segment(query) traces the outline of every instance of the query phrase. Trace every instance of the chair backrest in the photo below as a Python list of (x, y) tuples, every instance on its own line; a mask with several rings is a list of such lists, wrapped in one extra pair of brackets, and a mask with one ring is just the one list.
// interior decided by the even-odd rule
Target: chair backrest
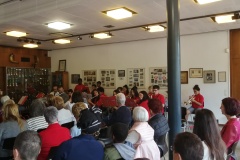
[(232, 159), (237, 160), (237, 157), (235, 153), (237, 145), (239, 141), (238, 141), (234, 142), (234, 144), (228, 149), (228, 153), (232, 153), (227, 155), (231, 157), (231, 158), (229, 159), (234, 158)]
[(164, 134), (165, 135), (160, 136), (157, 142), (156, 142), (158, 146), (160, 149), (161, 153), (161, 157), (162, 157), (168, 152), (167, 139), (168, 132)]
[(48, 160), (52, 160), (54, 157), (54, 156), (56, 153), (59, 146), (53, 146), (55, 147), (51, 147), (48, 155)]
[(60, 126), (70, 129), (74, 126), (74, 121), (70, 121), (72, 122), (65, 123)]
[(42, 128), (40, 129), (37, 130), (38, 133), (46, 129), (47, 128)]
[(8, 138), (4, 139), (3, 146), (2, 148), (8, 150), (13, 150), (13, 148), (16, 137), (10, 137), (12, 138)]
[(185, 119), (185, 115), (187, 114), (187, 110), (186, 107), (181, 107), (181, 119)]

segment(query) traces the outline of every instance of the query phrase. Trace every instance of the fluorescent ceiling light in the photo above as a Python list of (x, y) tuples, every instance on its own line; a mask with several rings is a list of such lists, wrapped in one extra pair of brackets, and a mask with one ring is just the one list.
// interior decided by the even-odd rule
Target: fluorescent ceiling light
[(103, 39), (108, 38), (112, 38), (110, 37), (112, 36), (107, 33), (97, 33), (99, 34), (94, 34), (93, 37), (96, 38)]
[(148, 30), (146, 31), (153, 32), (157, 32), (164, 31), (164, 27), (160, 25), (154, 25), (150, 26), (144, 28)]
[(48, 27), (51, 28), (55, 29), (60, 30), (66, 29), (71, 27), (71, 24), (66, 23), (62, 22), (55, 22), (47, 24)]
[(8, 36), (19, 37), (23, 37), (27, 35), (25, 32), (13, 31), (8, 31), (10, 32), (6, 32), (7, 37)]
[(53, 43), (63, 44), (67, 44), (71, 42), (70, 40), (66, 39), (58, 39), (53, 41), (55, 42)]
[(39, 46), (37, 44), (33, 44), (29, 43), (30, 44), (24, 44), (23, 47), (30, 48), (35, 48)]
[(228, 14), (230, 15), (225, 15), (217, 16), (212, 18), (215, 22), (220, 23), (225, 23), (236, 22), (236, 20), (232, 18), (234, 15), (235, 14)]
[(220, 1), (222, 0), (195, 0), (196, 3), (201, 4), (205, 4), (215, 2)]
[(132, 17), (133, 14), (136, 14), (136, 12), (132, 11), (131, 10), (124, 7), (122, 8), (115, 9), (113, 10), (103, 11), (103, 13), (104, 13), (108, 16), (115, 19), (121, 19), (125, 18)]

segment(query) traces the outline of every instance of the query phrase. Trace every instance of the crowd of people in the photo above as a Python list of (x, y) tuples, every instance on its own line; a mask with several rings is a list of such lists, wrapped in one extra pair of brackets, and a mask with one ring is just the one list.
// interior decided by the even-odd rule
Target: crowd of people
[[(33, 100), (28, 109), (29, 113), (29, 118), (25, 119), (19, 114), (18, 105), (7, 96), (1, 97), (2, 109), (2, 121), (0, 124), (0, 159), (10, 157), (21, 160), (30, 160), (34, 159), (43, 160), (49, 159), (58, 160), (62, 159), (71, 160), (77, 159), (96, 160), (110, 160), (123, 159), (130, 160), (144, 158), (151, 160), (159, 160), (168, 151), (162, 144), (162, 139), (169, 131), (168, 121), (164, 114), (165, 100), (164, 96), (159, 92), (160, 88), (158, 85), (150, 86), (148, 92), (143, 90), (139, 91), (137, 87), (129, 88), (125, 85), (114, 90), (112, 95), (115, 99), (116, 103), (111, 113), (103, 104), (103, 100), (106, 96), (100, 82), (93, 86), (91, 91), (82, 84), (82, 80), (80, 78), (78, 84), (73, 90), (69, 89), (67, 94), (62, 86), (53, 86), (52, 92), (45, 97)], [(199, 85), (193, 86), (194, 96), (189, 97), (192, 106), (188, 110), (187, 115), (194, 112), (195, 114), (193, 133), (184, 132), (177, 135), (173, 145), (173, 154), (175, 160), (186, 160), (190, 159), (201, 160), (219, 160), (226, 159), (228, 153), (227, 151), (236, 142), (240, 140), (240, 122), (238, 116), (240, 112), (240, 104), (235, 98), (224, 98), (220, 108), (222, 112), (228, 120), (220, 132), (216, 119), (212, 111), (204, 108), (204, 99), (200, 92)], [(106, 144), (101, 138), (101, 131), (105, 128), (111, 128), (111, 133), (109, 138), (112, 143)], [(3, 148), (4, 139), (16, 137), (15, 143), (12, 150), (7, 150)], [(137, 105), (131, 106), (126, 106), (126, 99), (130, 99)], [(68, 123), (72, 123), (72, 127), (67, 128), (63, 126)], [(110, 112), (105, 115), (104, 112)], [(54, 151), (54, 155), (50, 153)]]

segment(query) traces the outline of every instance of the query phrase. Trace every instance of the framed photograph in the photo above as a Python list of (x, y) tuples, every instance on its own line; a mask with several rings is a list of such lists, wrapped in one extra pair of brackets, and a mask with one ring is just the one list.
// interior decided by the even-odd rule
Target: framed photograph
[(203, 68), (190, 68), (189, 71), (189, 78), (202, 78), (203, 76)]
[(150, 85), (158, 85), (162, 88), (167, 88), (168, 86), (168, 76), (167, 67), (150, 67), (149, 70), (149, 76), (150, 80), (149, 78)]
[(188, 84), (188, 71), (181, 71), (181, 84)]
[(66, 71), (66, 60), (59, 60), (59, 71)]
[(118, 77), (125, 77), (125, 70), (118, 70)]
[(71, 83), (74, 84), (78, 84), (78, 79), (80, 78), (80, 74), (71, 74)]
[(205, 83), (215, 83), (215, 70), (207, 70), (203, 72), (204, 77), (203, 75), (204, 84)]
[(222, 72), (218, 72), (218, 82), (226, 82), (226, 71), (220, 71)]

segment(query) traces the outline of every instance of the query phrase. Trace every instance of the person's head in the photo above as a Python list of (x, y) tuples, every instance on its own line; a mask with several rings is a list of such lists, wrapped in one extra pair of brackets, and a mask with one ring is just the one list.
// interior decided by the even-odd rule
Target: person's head
[(130, 93), (129, 92), (129, 90), (128, 85), (124, 85), (122, 88), (122, 92), (126, 94)]
[(92, 90), (96, 89), (97, 88), (96, 84), (92, 84)]
[(82, 95), (79, 91), (75, 91), (77, 92), (73, 92), (72, 97), (72, 103), (83, 102), (84, 101)]
[(196, 85), (193, 87), (193, 91), (195, 95), (198, 95), (200, 93), (200, 89), (198, 85)]
[(118, 87), (117, 89), (119, 92), (120, 94), (122, 92), (123, 88), (124, 87)]
[(112, 125), (111, 129), (112, 131), (113, 139), (115, 143), (123, 143), (125, 140), (128, 134), (129, 126), (125, 124), (121, 123), (114, 123), (116, 124)]
[(27, 130), (18, 134), (18, 135), (15, 140), (13, 150), (13, 155), (15, 160), (36, 160), (40, 152), (41, 148), (41, 141), (40, 137), (36, 131)]
[(97, 87), (101, 87), (101, 81), (97, 81)]
[(118, 93), (116, 96), (116, 100), (117, 106), (120, 106), (118, 107), (123, 106), (125, 105), (126, 98), (124, 94), (122, 93)]
[(102, 87), (98, 87), (97, 90), (97, 91), (101, 94), (99, 95), (104, 94), (104, 88)]
[(237, 116), (240, 112), (240, 104), (238, 100), (237, 99), (228, 97), (229, 98), (226, 98), (222, 99), (222, 103), (220, 108), (222, 112), (222, 114), (226, 115), (227, 116)]
[(81, 128), (82, 133), (87, 134), (91, 134), (97, 136), (99, 133), (100, 128), (101, 124), (101, 123), (98, 119), (96, 115), (91, 111), (87, 109), (85, 109), (81, 111), (80, 114), (79, 120), (77, 124), (78, 127)]
[(36, 100), (33, 100), (29, 108), (29, 112), (31, 117), (33, 118), (34, 117), (43, 116), (44, 111), (46, 107), (42, 100), (38, 99), (34, 99)]
[(131, 91), (132, 98), (133, 97), (139, 97), (139, 94), (136, 88), (132, 88)]
[(10, 100), (10, 97), (7, 95), (3, 96), (1, 98), (1, 103), (3, 104), (8, 100)]
[(60, 94), (64, 92), (64, 90), (63, 86), (58, 86), (58, 91)]
[(156, 94), (154, 95), (159, 94), (159, 89), (160, 89), (159, 85), (153, 85), (153, 93)]
[(47, 106), (54, 106), (55, 104), (55, 96), (51, 94), (50, 94), (48, 95), (47, 96)]
[(68, 93), (69, 97), (71, 97), (73, 93), (73, 90), (72, 89), (68, 89)]
[(211, 111), (207, 109), (203, 109), (198, 111), (197, 110), (195, 118), (194, 125), (193, 133), (197, 135), (200, 139), (206, 143), (209, 149), (210, 153), (211, 159), (224, 159), (224, 155), (225, 149), (224, 142), (223, 142), (220, 134), (218, 125), (215, 117), (212, 111)]
[(119, 89), (118, 91), (117, 89), (113, 91), (113, 96), (116, 96), (119, 92), (120, 94)]
[(134, 108), (133, 113), (133, 118), (134, 122), (147, 122), (149, 118), (149, 115), (147, 111), (144, 107), (138, 106)]
[(3, 111), (6, 105), (11, 104), (15, 104), (15, 102), (11, 99), (7, 99), (9, 100), (5, 101), (2, 107), (2, 111)]
[(139, 93), (139, 97), (141, 101), (141, 102), (147, 100), (149, 100), (149, 97), (146, 91), (140, 91)]
[(162, 108), (162, 104), (160, 100), (158, 99), (149, 99), (148, 104), (149, 108), (153, 114), (156, 114), (161, 113), (163, 106)]
[(52, 88), (52, 90), (54, 93), (58, 92), (58, 86), (56, 85), (55, 84)]
[(49, 124), (56, 123), (58, 120), (58, 111), (55, 107), (51, 106), (49, 107), (47, 107), (44, 112), (44, 116), (46, 120), (47, 123)]
[(94, 97), (97, 96), (99, 96), (99, 93), (97, 89), (94, 89), (93, 91)]
[(80, 114), (80, 113), (82, 110), (87, 109), (86, 105), (82, 102), (77, 102), (79, 103), (75, 103), (72, 108), (72, 112), (77, 121), (78, 121)]
[(148, 87), (148, 92), (151, 93), (153, 92), (153, 86), (152, 85)]
[(62, 97), (58, 96), (57, 95), (54, 99), (54, 105), (58, 110), (62, 110), (60, 109), (64, 108), (64, 101)]
[(201, 160), (203, 159), (204, 151), (202, 142), (200, 138), (196, 135), (192, 133), (188, 132), (184, 132), (176, 135), (176, 137), (174, 141), (173, 148), (174, 152), (173, 153), (173, 160)]
[(80, 84), (82, 84), (82, 79), (80, 77), (78, 80), (78, 84), (82, 85)]

